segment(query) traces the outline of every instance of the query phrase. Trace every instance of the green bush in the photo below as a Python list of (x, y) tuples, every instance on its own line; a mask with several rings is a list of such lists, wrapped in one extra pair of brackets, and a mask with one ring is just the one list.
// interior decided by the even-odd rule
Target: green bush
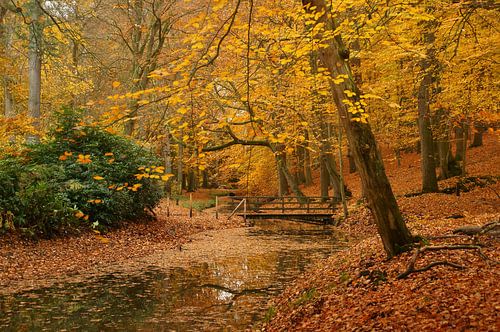
[(163, 174), (157, 158), (149, 151), (126, 139), (107, 132), (101, 128), (84, 124), (80, 112), (65, 109), (58, 116), (57, 125), (42, 143), (28, 146), (20, 156), (15, 157), (11, 156), (0, 160), (0, 211), (13, 213), (15, 226), (29, 229), (30, 233), (45, 236), (52, 236), (68, 229), (93, 225), (103, 228), (118, 226), (121, 221), (135, 219), (144, 216), (146, 210), (154, 208), (162, 196), (163, 186), (159, 183)]

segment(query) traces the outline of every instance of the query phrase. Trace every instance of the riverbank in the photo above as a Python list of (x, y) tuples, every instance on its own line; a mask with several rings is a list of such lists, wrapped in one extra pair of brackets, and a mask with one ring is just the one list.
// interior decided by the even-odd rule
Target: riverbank
[(155, 211), (157, 219), (124, 224), (122, 228), (114, 230), (104, 235), (93, 232), (89, 232), (78, 236), (35, 241), (27, 240), (16, 235), (0, 236), (0, 294), (41, 287), (58, 278), (92, 269), (133, 258), (150, 255), (156, 252), (173, 248), (181, 248), (184, 243), (188, 242), (193, 235), (201, 232), (242, 226), (241, 220), (234, 218), (229, 221), (225, 218), (217, 219), (211, 214), (195, 211), (193, 218), (189, 218), (189, 210), (176, 206), (170, 207), (171, 217), (167, 217), (166, 202), (162, 202)]
[[(480, 245), (481, 251), (474, 249), (456, 250), (444, 249), (422, 253), (416, 258), (415, 269), (423, 268), (432, 263), (446, 261), (457, 266), (435, 266), (425, 271), (413, 273), (402, 279), (398, 279), (399, 275), (407, 270), (408, 265), (414, 256), (415, 249), (388, 261), (369, 212), (365, 207), (351, 205), (351, 215), (339, 228), (351, 237), (351, 247), (325, 260), (295, 281), (287, 290), (269, 304), (268, 321), (262, 326), (265, 331), (481, 331), (498, 331), (500, 318), (500, 272), (498, 268), (500, 243), (498, 235), (486, 234), (475, 239), (469, 236), (455, 236), (452, 231), (464, 225), (483, 225), (487, 223), (500, 221), (500, 183), (475, 188), (458, 196), (454, 194), (403, 195), (418, 191), (420, 180), (418, 155), (407, 155), (403, 160), (403, 165), (398, 167), (394, 160), (386, 160), (388, 174), (395, 192), (399, 196), (398, 203), (412, 233), (423, 237), (422, 246), (452, 247), (465, 244)], [(491, 135), (484, 146), (474, 150), (469, 158), (468, 176), (499, 175), (500, 156), (497, 136)], [(348, 182), (356, 197), (361, 192), (355, 175), (348, 175)], [(440, 187), (447, 187), (457, 182), (457, 178), (441, 182)]]

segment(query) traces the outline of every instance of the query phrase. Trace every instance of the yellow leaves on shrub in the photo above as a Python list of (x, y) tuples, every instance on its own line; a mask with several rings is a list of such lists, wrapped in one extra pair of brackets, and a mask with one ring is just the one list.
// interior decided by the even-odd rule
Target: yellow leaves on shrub
[(115, 80), (112, 84), (113, 89), (114, 88), (118, 88), (121, 84), (120, 82), (116, 81)]
[(162, 176), (161, 175), (161, 180), (166, 182), (167, 181), (172, 177), (175, 175), (173, 174), (166, 174)]
[(134, 175), (137, 180), (142, 180), (144, 178), (149, 178), (149, 174), (143, 173), (139, 173)]
[(67, 160), (68, 157), (72, 156), (72, 152), (65, 151), (63, 155), (59, 156), (59, 158), (58, 159), (62, 161)]
[(87, 220), (89, 219), (89, 215), (85, 215), (82, 211), (78, 211), (75, 213), (75, 217), (79, 219)]
[(100, 204), (104, 202), (100, 199), (94, 199), (86, 201), (89, 203), (98, 204)]
[(130, 190), (135, 192), (139, 190), (138, 189), (143, 185), (139, 183), (136, 183), (138, 184), (135, 184), (131, 187), (127, 188)]
[(90, 158), (90, 155), (86, 155), (80, 154), (78, 156), (77, 162), (81, 164), (88, 164), (92, 162)]
[(104, 179), (104, 177), (97, 175), (92, 177), (94, 178), (93, 179), (97, 181), (105, 180)]

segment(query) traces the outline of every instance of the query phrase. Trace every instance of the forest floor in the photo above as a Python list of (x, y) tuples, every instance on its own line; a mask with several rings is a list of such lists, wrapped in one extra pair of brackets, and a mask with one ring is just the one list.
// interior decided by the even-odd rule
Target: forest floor
[[(422, 246), (453, 246), (465, 244), (481, 245), (481, 249), (427, 251), (420, 253), (416, 260), (415, 269), (425, 267), (433, 262), (446, 261), (464, 267), (459, 269), (448, 266), (435, 266), (426, 271), (411, 274), (402, 280), (397, 278), (407, 267), (416, 249), (392, 259), (387, 260), (370, 213), (363, 205), (350, 205), (350, 217), (339, 228), (351, 237), (351, 246), (346, 250), (325, 260), (302, 276), (281, 295), (270, 304), (268, 318), (272, 318), (262, 328), (267, 331), (483, 331), (500, 331), (500, 304), (499, 235), (481, 235), (474, 239), (468, 236), (434, 238), (451, 234), (453, 230), (464, 225), (483, 225), (489, 222), (498, 222), (500, 217), (500, 182), (459, 195), (438, 193), (405, 197), (404, 194), (418, 192), (420, 185), (420, 163), (418, 154), (403, 155), (403, 164), (398, 168), (395, 160), (385, 159), (386, 168), (400, 207), (412, 234), (423, 237)], [(489, 134), (485, 139), (485, 146), (468, 150), (468, 176), (500, 175), (500, 147), (497, 134)], [(359, 178), (353, 174), (347, 176), (347, 182), (354, 195), (353, 202), (360, 196)], [(440, 182), (440, 187), (452, 186), (457, 182), (456, 178)], [(315, 193), (316, 188), (310, 188), (310, 195)]]
[(164, 200), (155, 210), (157, 219), (126, 223), (121, 228), (113, 230), (106, 234), (100, 234), (96, 232), (87, 232), (78, 236), (65, 237), (35, 241), (25, 239), (15, 234), (7, 236), (0, 236), (0, 294), (42, 287), (49, 284), (58, 278), (82, 272), (133, 258), (146, 256), (162, 250), (176, 248), (189, 241), (192, 235), (207, 231), (242, 226), (242, 222), (235, 217), (229, 221), (225, 218), (215, 219), (214, 214), (194, 211), (193, 218), (189, 218), (189, 210), (181, 206), (170, 205), (170, 217), (167, 217), (167, 204)]

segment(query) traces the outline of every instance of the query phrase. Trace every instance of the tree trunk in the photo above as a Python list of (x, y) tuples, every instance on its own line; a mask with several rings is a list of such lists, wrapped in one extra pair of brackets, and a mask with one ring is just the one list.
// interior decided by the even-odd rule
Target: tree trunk
[(340, 176), (337, 170), (337, 166), (334, 157), (331, 153), (329, 153), (322, 155), (323, 160), (324, 158), (325, 165), (329, 175), (331, 184), (333, 189), (333, 195), (336, 199), (340, 200), (341, 198), (341, 183)]
[(347, 158), (348, 156), (349, 172), (351, 174), (356, 172), (356, 167), (353, 155), (351, 151), (351, 149), (348, 145)]
[[(164, 162), (165, 172), (167, 174), (171, 174), (172, 172), (172, 164), (171, 149), (170, 134), (168, 128), (166, 128), (165, 138), (163, 141), (163, 145), (162, 154)], [(171, 193), (171, 180), (169, 179), (165, 184), (165, 189), (167, 194), (170, 195)]]
[(197, 187), (197, 180), (196, 171), (195, 173), (194, 169), (190, 168), (188, 174), (188, 183), (187, 190), (188, 192), (192, 192), (196, 191)]
[(296, 164), (297, 162), (296, 169), (296, 175), (297, 181), (300, 185), (305, 183), (305, 175), (304, 171), (305, 167), (304, 160), (304, 150), (305, 150), (302, 146), (298, 145), (296, 149)]
[(329, 196), (330, 175), (329, 175), (324, 158), (321, 155), (319, 159), (320, 165), (320, 192), (321, 190), (320, 197), (321, 195), (323, 201), (327, 201)]
[[(412, 237), (402, 217), (384, 169), (383, 162), (370, 126), (361, 116), (362, 113), (349, 113), (349, 108), (343, 101), (348, 100), (354, 104), (360, 101), (360, 92), (353, 79), (353, 75), (349, 63), (344, 55), (347, 53), (340, 35), (337, 35), (333, 38), (328, 39), (328, 45), (319, 50), (319, 57), (333, 79), (341, 75), (346, 75), (347, 79), (343, 82), (332, 87), (334, 101), (340, 113), (340, 117), (355, 159), (357, 169), (364, 187), (367, 200), (375, 221), (386, 252), (389, 257), (399, 254), (413, 241)], [(324, 0), (301, 0), (311, 14), (316, 14), (317, 22), (324, 24), (326, 29), (330, 32), (337, 30), (335, 22), (327, 16), (328, 11)], [(354, 95), (348, 94), (344, 91), (352, 91)]]
[[(0, 48), (0, 58), (9, 59), (12, 45), (12, 32), (11, 28), (7, 27), (4, 20), (5, 16), (8, 10), (0, 7), (0, 45), (4, 46)], [(13, 118), (16, 114), (14, 97), (12, 93), (12, 80), (6, 72), (2, 77), (4, 100), (3, 114), (7, 118)]]
[(463, 136), (460, 154), (461, 154), (461, 161), (460, 166), (461, 172), (461, 176), (465, 176), (466, 174), (466, 158), (467, 144), (468, 138), (469, 126), (465, 121), (462, 125), (462, 130)]
[(402, 162), (401, 154), (401, 150), (400, 148), (396, 148), (394, 151), (396, 160), (397, 162), (397, 166), (400, 167), (401, 167), (401, 160)]
[(299, 201), (304, 202), (305, 202), (305, 196), (301, 191), (297, 182), (293, 175), (290, 173), (286, 164), (286, 155), (283, 153), (278, 153), (277, 155), (276, 153), (276, 158), (278, 167), (282, 172), (288, 186), (295, 196), (299, 197)]
[[(430, 92), (431, 85), (434, 79), (435, 65), (435, 50), (433, 44), (435, 40), (434, 32), (429, 32), (425, 31), (423, 38), (427, 48), (426, 57), (420, 61), (420, 68), (422, 76), (418, 92), (418, 124), (420, 140), (422, 183), (422, 192), (437, 192), (438, 188), (433, 136), (431, 125), (430, 102), (431, 97)], [(426, 24), (430, 26), (432, 23)]]
[(479, 147), (483, 145), (483, 135), (486, 131), (487, 130), (486, 126), (479, 124), (475, 124), (475, 131), (473, 137), (473, 141), (471, 145), (470, 144), (470, 148), (477, 147)]
[(202, 188), (207, 189), (210, 187), (209, 180), (209, 175), (207, 170), (205, 168), (202, 172)]
[[(276, 167), (278, 174), (278, 195), (281, 196), (285, 196), (289, 193), (289, 189), (287, 181), (286, 176), (280, 164), (280, 160), (276, 154), (275, 160), (276, 158)], [(286, 164), (286, 155), (285, 155), (280, 158), (282, 158), (282, 162)]]
[[(42, 27), (40, 22), (41, 10), (37, 1), (33, 0), (30, 3), (30, 18), (32, 22), (29, 27), (28, 69), (29, 90), (28, 105), (28, 114), (36, 131), (40, 131), (40, 122), (41, 112), (40, 108), (41, 98), (41, 75), (42, 53)], [(37, 143), (39, 140), (39, 134), (30, 134), (27, 138), (28, 143)]]
[(312, 172), (311, 165), (311, 161), (310, 152), (308, 148), (309, 140), (309, 134), (306, 130), (304, 135), (306, 140), (306, 146), (303, 150), (304, 154), (304, 165), (305, 185), (309, 186), (313, 184)]
[(442, 137), (444, 138), (440, 138), (437, 142), (437, 145), (439, 157), (439, 164), (440, 172), (439, 179), (443, 180), (451, 177), (451, 174), (449, 166), (450, 154), (451, 152), (449, 139), (446, 138), (448, 137)]
[(456, 148), (455, 153), (455, 157), (456, 161), (462, 161), (463, 159), (463, 153), (465, 149), (466, 143), (463, 127), (459, 126), (454, 128), (455, 136), (455, 144)]
[[(177, 166), (177, 180), (179, 188), (179, 194), (182, 193), (182, 189), (186, 187), (184, 187), (183, 168), (183, 160), (184, 148), (182, 142), (178, 142)], [(180, 136), (182, 137), (182, 129), (180, 132)]]

